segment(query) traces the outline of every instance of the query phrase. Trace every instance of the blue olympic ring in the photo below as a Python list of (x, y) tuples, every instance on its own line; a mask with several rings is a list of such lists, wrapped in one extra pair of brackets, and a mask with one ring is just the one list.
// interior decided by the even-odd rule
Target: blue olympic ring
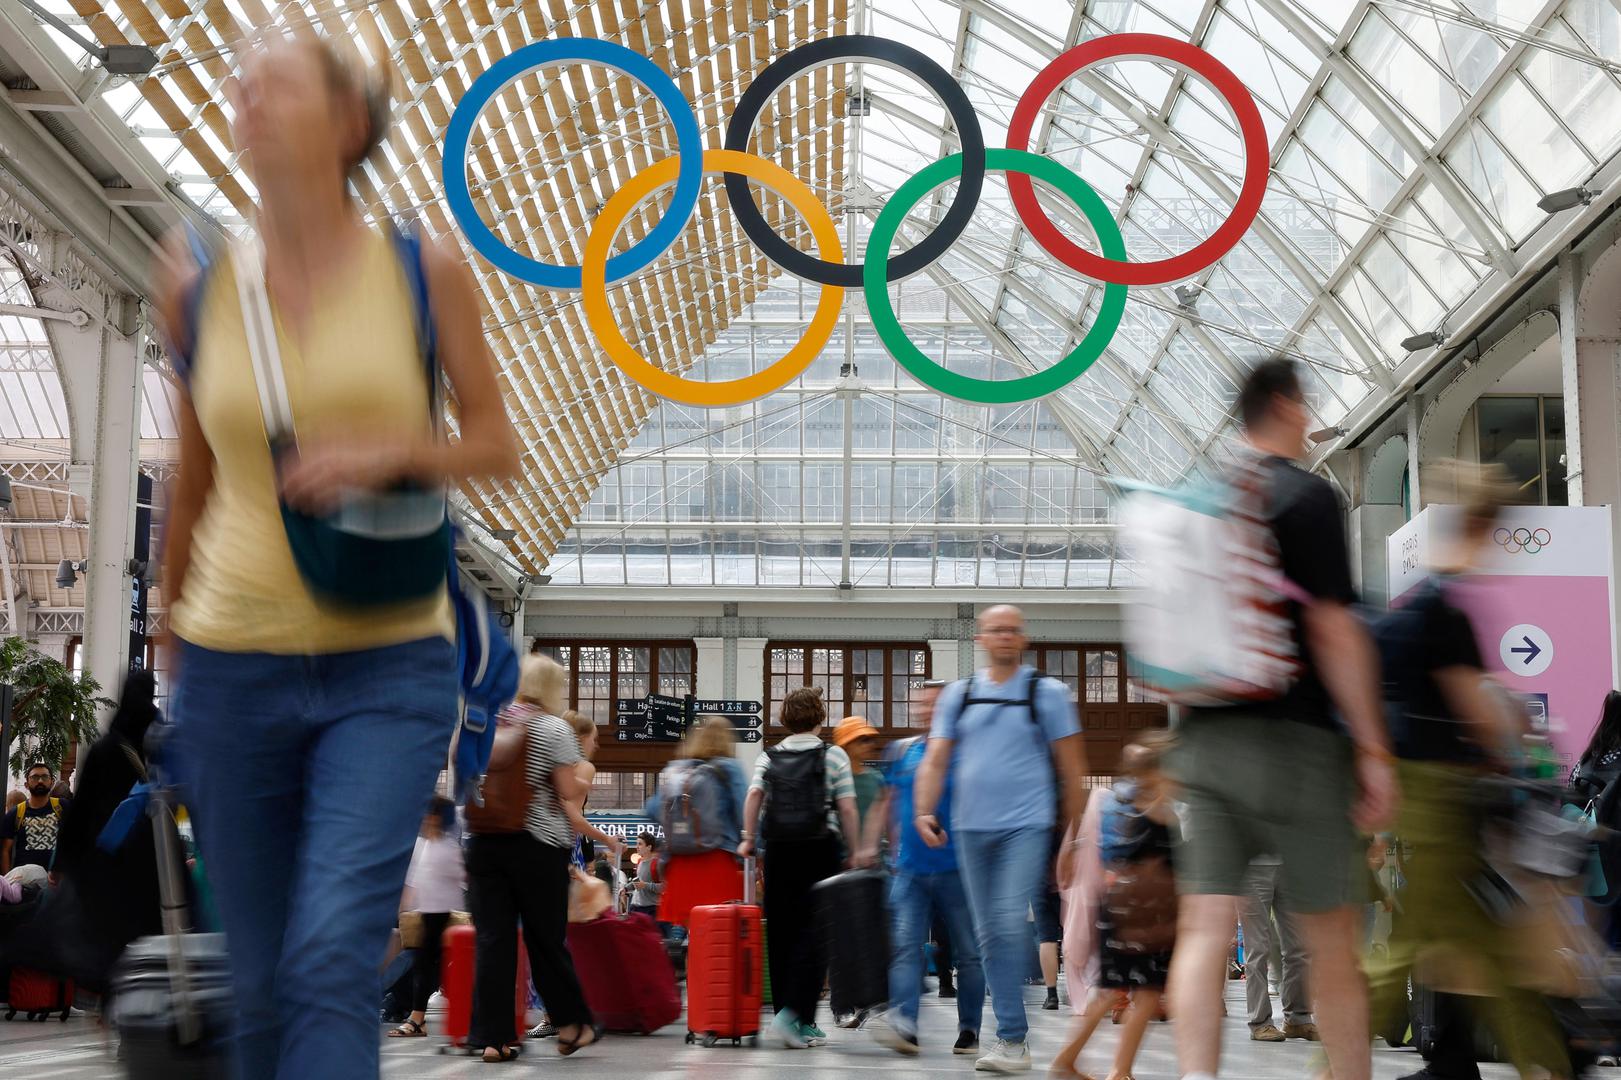
[(580, 289), (582, 272), (578, 265), (554, 265), (523, 256), (506, 245), (478, 216), (467, 180), (467, 162), (472, 132), (483, 107), (512, 81), (538, 68), (573, 62), (591, 63), (611, 68), (641, 83), (660, 102), (675, 127), (679, 169), (669, 208), (642, 240), (607, 260), (607, 281), (617, 283), (649, 265), (675, 243), (697, 205), (703, 178), (703, 141), (696, 117), (676, 82), (650, 59), (617, 43), (591, 38), (566, 38), (530, 43), (499, 60), (476, 79), (455, 108), (445, 134), (442, 175), (447, 204), (475, 251), (504, 273), (547, 289)]

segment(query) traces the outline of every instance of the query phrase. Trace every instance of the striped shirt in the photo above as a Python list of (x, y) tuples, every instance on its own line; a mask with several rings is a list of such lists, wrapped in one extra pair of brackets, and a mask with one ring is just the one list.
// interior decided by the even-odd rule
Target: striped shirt
[(532, 706), (514, 702), (505, 713), (510, 722), (524, 723), (528, 726), (526, 778), (534, 794), (525, 821), (526, 830), (542, 843), (559, 848), (571, 848), (575, 839), (574, 832), (552, 780), (553, 771), (562, 767), (571, 767), (582, 759), (578, 741), (570, 725), (561, 719)]

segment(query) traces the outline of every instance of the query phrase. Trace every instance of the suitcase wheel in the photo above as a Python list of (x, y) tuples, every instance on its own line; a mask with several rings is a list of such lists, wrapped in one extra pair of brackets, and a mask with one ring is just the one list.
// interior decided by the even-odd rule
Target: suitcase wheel
[(15, 1008), (9, 1008), (6, 1013), (5, 1018), (8, 1022), (15, 1018), (17, 1011)]

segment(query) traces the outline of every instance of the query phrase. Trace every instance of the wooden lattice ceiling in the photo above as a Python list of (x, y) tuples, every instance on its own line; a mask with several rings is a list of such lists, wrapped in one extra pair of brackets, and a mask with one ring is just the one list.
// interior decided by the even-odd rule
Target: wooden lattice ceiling
[[(143, 42), (159, 52), (159, 67), (139, 84), (142, 96), (240, 216), (252, 214), (251, 182), (238, 171), (223, 91), (236, 49), (257, 27), (309, 25), (391, 54), (402, 84), (394, 134), (357, 186), (374, 217), (416, 217), (433, 236), (460, 235), (442, 201), (440, 145), (453, 108), (472, 81), (497, 59), (523, 44), (552, 37), (585, 36), (610, 39), (646, 54), (673, 76), (695, 108), (707, 147), (719, 148), (734, 103), (755, 73), (787, 49), (846, 29), (849, 0), (586, 0), (524, 0), (508, 4), (479, 0), (310, 0), (267, 5), (257, 0), (73, 0), (73, 5), (103, 44)], [(538, 572), (656, 402), (600, 355), (572, 294), (552, 293), (506, 277), (469, 253), (482, 290), (488, 338), (501, 366), (505, 400), (524, 444), (524, 474), (512, 485), (471, 484), (465, 494), (474, 510), (491, 528), (516, 530), (510, 552), (528, 572)], [(674, 151), (674, 134), (653, 98), (621, 75), (572, 66), (525, 77), (508, 86), (484, 112), (469, 153), (469, 182), (482, 217), (507, 244), (539, 260), (576, 263), (597, 208), (632, 174)], [(669, 370), (684, 370), (764, 288), (772, 272), (735, 223), (717, 178), (710, 181), (681, 239), (649, 271), (614, 290), (626, 338)], [(756, 126), (755, 149), (811, 185), (837, 214), (844, 185), (843, 66), (813, 71), (784, 88)], [(654, 199), (626, 221), (617, 250), (645, 235), (663, 206)], [(807, 242), (799, 222), (775, 198), (766, 198), (767, 217), (797, 245)]]

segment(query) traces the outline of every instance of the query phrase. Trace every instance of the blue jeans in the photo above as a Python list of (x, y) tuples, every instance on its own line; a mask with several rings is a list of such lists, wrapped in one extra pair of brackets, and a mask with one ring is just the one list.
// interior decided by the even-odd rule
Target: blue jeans
[(239, 1080), (361, 1080), (379, 1075), (379, 968), (396, 914), (413, 846), (439, 771), (444, 765), (458, 705), (453, 646), (438, 638), (356, 652), (313, 656), (221, 653), (180, 642), (179, 675), (172, 702), (175, 757), (231, 951), (236, 1012), (235, 1053)]
[(915, 1036), (924, 971), (924, 943), (936, 913), (945, 921), (957, 972), (958, 1030), (979, 1034), (984, 1006), (985, 978), (968, 904), (960, 875), (956, 871), (921, 876), (897, 869), (891, 879), (889, 896), (892, 922), (892, 952), (889, 972), (890, 1014), (896, 1029)]
[(1048, 861), (1052, 856), (1050, 827), (993, 831), (958, 831), (954, 835), (959, 867), (975, 924), (997, 1026), (997, 1037), (1012, 1042), (1022, 1042), (1029, 1031), (1023, 996), (1031, 936), (1029, 921), (1030, 905), (1046, 881)]

